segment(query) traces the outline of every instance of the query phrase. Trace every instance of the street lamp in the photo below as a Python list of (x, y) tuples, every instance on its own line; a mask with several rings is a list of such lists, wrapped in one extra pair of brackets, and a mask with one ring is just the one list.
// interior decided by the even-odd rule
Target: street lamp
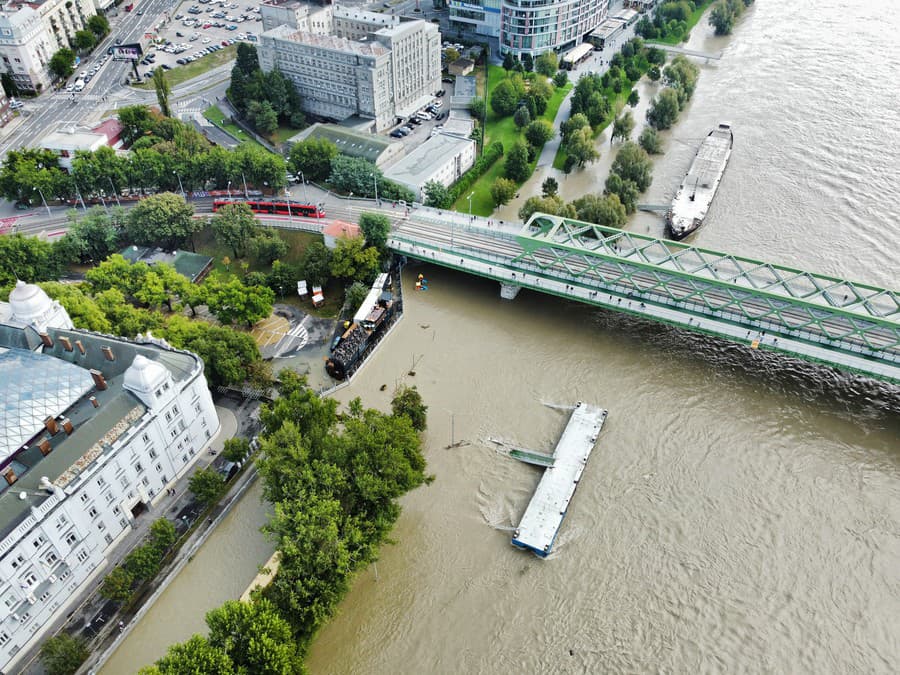
[(373, 173), (371, 175), (373, 178), (374, 183), (375, 199), (376, 206), (378, 206), (378, 202), (377, 181), (377, 174)]
[(290, 222), (293, 223), (293, 215), (291, 199), (291, 193), (288, 187), (285, 187), (284, 192), (287, 201), (289, 217)]
[(182, 197), (184, 198), (186, 195), (179, 175), (178, 175), (176, 170), (171, 171), (176, 177), (178, 180), (178, 182)]
[(298, 175), (300, 176), (303, 186), (304, 192), (304, 198), (307, 204), (310, 204), (307, 185), (305, 180), (305, 176), (302, 171), (298, 171)]
[(468, 195), (469, 210), (470, 220), (472, 219), (472, 199), (474, 195), (474, 191)]
[(245, 199), (249, 199), (248, 189), (247, 186), (246, 179), (244, 175), (243, 170), (241, 173), (243, 182)]
[(110, 176), (107, 176), (108, 179), (112, 189), (117, 205), (117, 206), (121, 207), (121, 206), (116, 188)]
[(52, 218), (52, 214), (41, 190), (39, 186), (34, 186), (34, 190), (38, 191), (41, 197), (42, 202), (46, 209), (48, 214), (48, 217)]
[(77, 197), (78, 197), (81, 203), (82, 207), (84, 211), (87, 211), (85, 203), (83, 199), (83, 197), (79, 188), (77, 184), (78, 183), (73, 180), (73, 184), (75, 188)]
[(232, 183), (233, 182), (229, 180), (227, 184), (228, 199), (231, 200), (232, 195), (231, 194), (230, 190), (230, 186)]
[(354, 194), (352, 191), (349, 193), (348, 200), (348, 208), (349, 218), (352, 222), (352, 199)]

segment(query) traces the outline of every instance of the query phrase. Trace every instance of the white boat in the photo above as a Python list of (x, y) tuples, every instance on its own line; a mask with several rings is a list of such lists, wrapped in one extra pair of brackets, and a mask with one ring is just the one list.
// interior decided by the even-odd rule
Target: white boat
[(688, 172), (685, 176), (666, 216), (667, 229), (673, 238), (677, 240), (684, 238), (702, 225), (720, 183), (732, 151), (733, 143), (733, 132), (730, 124), (722, 122), (704, 139)]

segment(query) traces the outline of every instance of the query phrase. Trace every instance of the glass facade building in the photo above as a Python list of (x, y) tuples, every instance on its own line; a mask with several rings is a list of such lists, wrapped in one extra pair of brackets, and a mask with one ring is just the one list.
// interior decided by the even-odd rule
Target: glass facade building
[(501, 0), (501, 22), (500, 41), (501, 53), (511, 52), (519, 56), (525, 53), (535, 56), (550, 50), (562, 52), (582, 42), (585, 35), (594, 29), (607, 17), (609, 0)]

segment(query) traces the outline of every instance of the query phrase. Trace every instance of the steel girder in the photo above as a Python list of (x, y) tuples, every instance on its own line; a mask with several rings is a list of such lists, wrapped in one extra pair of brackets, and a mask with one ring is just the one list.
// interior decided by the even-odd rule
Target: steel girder
[(821, 334), (825, 339), (862, 344), (875, 351), (900, 353), (900, 295), (896, 292), (721, 253), (556, 216), (535, 213), (516, 238), (524, 251), (519, 260), (537, 265), (547, 274), (556, 269), (589, 282), (629, 288), (637, 294), (662, 296), (700, 313), (735, 312), (751, 325), (774, 324), (787, 331), (802, 330)]

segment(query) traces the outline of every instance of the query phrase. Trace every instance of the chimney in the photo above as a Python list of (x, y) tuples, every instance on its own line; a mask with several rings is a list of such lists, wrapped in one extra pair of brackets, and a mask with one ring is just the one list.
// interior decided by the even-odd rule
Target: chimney
[(115, 356), (111, 348), (106, 346), (101, 349), (106, 359), (110, 361), (115, 361)]
[(3, 472), (3, 476), (9, 485), (14, 484), (18, 478), (13, 468), (10, 466)]
[(99, 403), (97, 400), (96, 396), (91, 396), (89, 399), (91, 403), (94, 408), (99, 408)]
[(72, 344), (68, 337), (64, 336), (60, 336), (59, 338), (64, 347), (65, 351), (69, 352), (73, 351)]
[(74, 430), (74, 426), (69, 418), (65, 418), (62, 422), (61, 426), (67, 435), (71, 435)]
[(108, 386), (105, 379), (100, 371), (95, 369), (91, 369), (90, 373), (93, 379), (95, 385), (98, 391), (102, 391), (107, 390)]
[(75, 340), (75, 345), (79, 351), (81, 355), (85, 355), (86, 352), (82, 342), (79, 340)]
[(56, 421), (53, 416), (49, 416), (45, 419), (44, 424), (47, 430), (51, 435), (55, 435), (60, 430)]
[(52, 338), (45, 332), (41, 332), (39, 336), (44, 346), (48, 348), (52, 348), (54, 344)]
[(49, 439), (43, 438), (38, 445), (38, 446), (43, 456), (47, 456), (52, 450), (52, 446)]

